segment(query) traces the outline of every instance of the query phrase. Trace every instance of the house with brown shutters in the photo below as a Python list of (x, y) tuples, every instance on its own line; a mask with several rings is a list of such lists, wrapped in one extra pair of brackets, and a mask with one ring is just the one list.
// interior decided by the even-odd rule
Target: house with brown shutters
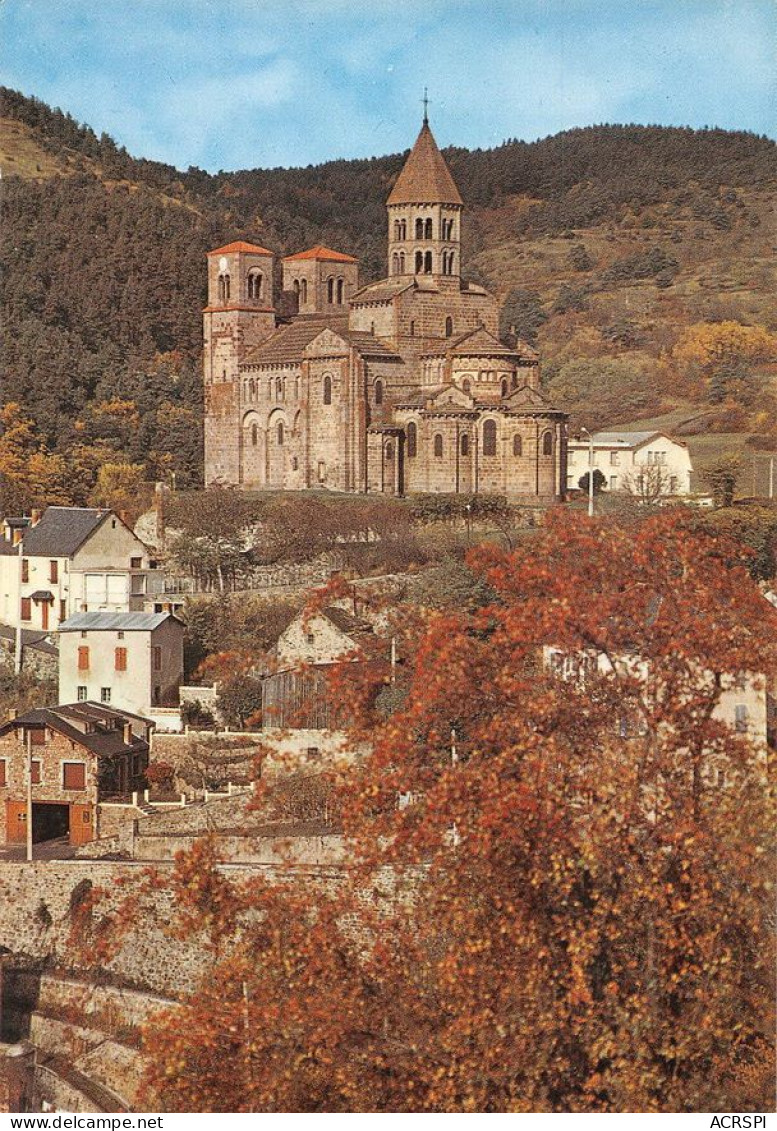
[(59, 697), (62, 702), (91, 701), (154, 718), (154, 708), (179, 707), (179, 686), (183, 679), (183, 623), (170, 613), (114, 612), (90, 612), (75, 613), (59, 626)]
[(142, 611), (162, 587), (164, 579), (147, 547), (117, 514), (109, 509), (49, 506), (43, 513), (34, 512), (28, 517), (5, 519), (0, 538), (0, 624), (41, 633), (52, 632), (73, 613), (84, 611)]
[[(26, 843), (28, 815), (31, 809), (33, 843), (67, 836), (71, 846), (85, 843), (99, 836), (99, 802), (144, 788), (152, 723), (130, 712), (107, 708), (95, 703), (87, 702), (35, 709), (0, 725), (0, 844)], [(31, 783), (28, 801), (28, 776)]]

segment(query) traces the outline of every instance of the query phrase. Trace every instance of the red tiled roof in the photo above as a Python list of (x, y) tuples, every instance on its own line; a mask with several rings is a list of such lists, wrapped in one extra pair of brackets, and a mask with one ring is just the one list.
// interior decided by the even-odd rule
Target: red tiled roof
[(462, 205), (462, 200), (451, 174), (426, 121), (425, 121), (412, 149), (387, 200), (387, 205), (414, 203), (442, 203)]
[(258, 245), (239, 240), (235, 241), (206, 253), (210, 256), (227, 253), (244, 252), (268, 256), (274, 255), (273, 252)]
[(356, 258), (347, 254), (330, 249), (322, 245), (317, 245), (307, 250), (284, 257), (284, 261), (303, 260), (323, 260), (354, 263), (359, 262)]

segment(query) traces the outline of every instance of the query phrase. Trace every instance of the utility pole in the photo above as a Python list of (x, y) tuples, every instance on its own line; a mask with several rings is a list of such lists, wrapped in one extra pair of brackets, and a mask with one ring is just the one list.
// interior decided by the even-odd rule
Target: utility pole
[(32, 862), (33, 858), (33, 816), (32, 793), (32, 731), (28, 725), (26, 732), (27, 763), (26, 768), (27, 785), (26, 824), (26, 862)]
[(588, 494), (588, 517), (594, 517), (594, 481), (593, 477), (594, 469), (594, 448), (593, 437), (589, 430), (581, 426), (580, 431), (586, 433), (589, 439), (589, 471)]
[(18, 544), (18, 555), (17, 559), (18, 563), (17, 576), (18, 587), (16, 615), (15, 646), (15, 662), (14, 666), (15, 674), (20, 675), (22, 668), (22, 627), (21, 623), (22, 599), (23, 555), (24, 551), (23, 542), (23, 537), (21, 537)]

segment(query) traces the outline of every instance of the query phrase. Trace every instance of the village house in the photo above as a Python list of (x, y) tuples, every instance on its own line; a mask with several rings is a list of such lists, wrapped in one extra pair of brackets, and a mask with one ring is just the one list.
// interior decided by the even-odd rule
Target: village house
[(88, 702), (34, 709), (0, 726), (0, 801), (5, 819), (0, 824), (0, 843), (25, 843), (27, 836), (29, 774), (33, 843), (66, 836), (72, 846), (89, 842), (100, 834), (99, 803), (110, 796), (125, 795), (144, 786), (149, 754), (151, 722), (136, 715)]
[(579, 488), (581, 479), (588, 474), (593, 451), (593, 469), (601, 472), (604, 479), (602, 489), (611, 492), (625, 492), (637, 496), (682, 496), (690, 494), (692, 466), (690, 455), (686, 444), (658, 431), (625, 431), (612, 430), (593, 433), (589, 438), (571, 438), (568, 442), (567, 471), (567, 489)]
[(49, 633), (74, 613), (84, 611), (140, 612), (163, 585), (164, 579), (146, 547), (118, 515), (109, 509), (49, 506), (42, 514), (34, 511), (30, 518), (6, 518), (0, 540), (0, 623), (13, 628), (17, 627)]
[[(364, 619), (337, 605), (332, 605), (320, 610), (300, 612), (280, 635), (274, 650), (276, 671), (264, 678), (262, 686), (262, 719), (268, 745), (285, 756), (309, 762), (332, 756), (352, 757), (356, 751), (346, 745), (344, 732), (337, 729), (336, 713), (328, 677), (332, 666), (343, 660), (358, 662), (367, 659), (365, 648), (374, 638), (372, 626)], [(273, 732), (284, 731), (282, 738)]]
[(178, 708), (178, 691), (183, 679), (183, 647), (184, 625), (171, 613), (117, 612), (89, 612), (76, 613), (59, 625), (59, 700), (64, 702), (93, 700), (102, 704), (153, 718), (154, 708)]

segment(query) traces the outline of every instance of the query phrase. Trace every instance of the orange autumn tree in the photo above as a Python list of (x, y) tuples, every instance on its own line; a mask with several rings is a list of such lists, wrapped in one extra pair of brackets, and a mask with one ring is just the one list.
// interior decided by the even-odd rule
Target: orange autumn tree
[(349, 865), (334, 877), (229, 883), (219, 869), (215, 841), (179, 862), (173, 891), (184, 912), (182, 931), (212, 947), (213, 970), (188, 1002), (146, 1032), (150, 1092), (170, 1110), (315, 1111), (684, 1111), (765, 1108), (772, 1095), (773, 965), (769, 916), (773, 901), (773, 808), (766, 748), (752, 735), (736, 731), (725, 711), (749, 683), (775, 677), (777, 615), (747, 577), (742, 550), (726, 538), (690, 531), (682, 518), (662, 513), (628, 529), (563, 513), (550, 515), (543, 531), (511, 553), (484, 547), (473, 552), (470, 565), (495, 594), (485, 606), (420, 618), (417, 633), (402, 640), (403, 664), (392, 674), (386, 664), (342, 665), (335, 694), (353, 716), (354, 738), (370, 737), (373, 754), (338, 783)]

